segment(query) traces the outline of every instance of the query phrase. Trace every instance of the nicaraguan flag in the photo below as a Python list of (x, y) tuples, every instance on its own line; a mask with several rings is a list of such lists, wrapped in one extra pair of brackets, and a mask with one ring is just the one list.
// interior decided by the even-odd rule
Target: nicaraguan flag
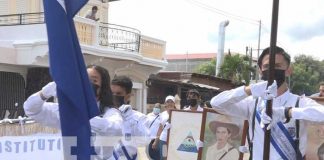
[[(90, 144), (90, 139), (91, 133), (89, 119), (99, 114), (94, 94), (90, 84), (78, 39), (73, 19), (74, 15), (86, 4), (88, 0), (43, 0), (44, 6), (45, 18), (47, 29), (49, 50), (50, 70), (51, 75), (57, 86), (57, 95), (59, 103), (59, 107), (62, 135), (63, 137), (68, 136), (77, 137), (77, 146), (73, 148), (73, 146), (71, 153), (77, 155), (78, 160), (89, 160), (92, 152)], [(65, 151), (71, 149), (69, 148), (64, 148)], [(66, 147), (66, 143), (63, 145)]]

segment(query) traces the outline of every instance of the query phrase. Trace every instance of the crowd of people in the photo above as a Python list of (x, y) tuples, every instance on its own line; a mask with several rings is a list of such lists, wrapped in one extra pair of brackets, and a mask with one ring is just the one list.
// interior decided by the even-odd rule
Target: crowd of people
[[(219, 113), (233, 117), (240, 118), (249, 122), (248, 140), (250, 155), (253, 159), (263, 159), (263, 152), (264, 130), (271, 129), (270, 159), (295, 159), (300, 160), (304, 158), (306, 152), (307, 134), (306, 129), (309, 121), (324, 122), (324, 107), (308, 97), (295, 95), (291, 93), (286, 82), (286, 78), (292, 74), (292, 69), (290, 65), (290, 57), (281, 47), (276, 47), (274, 78), (275, 80), (272, 84), (268, 85), (269, 55), (269, 48), (265, 49), (258, 60), (258, 64), (264, 81), (247, 86), (243, 86), (222, 92), (203, 104), (201, 101), (202, 97), (197, 89), (189, 89), (187, 93), (187, 99), (188, 105), (184, 107), (184, 110), (201, 112), (206, 108), (211, 108)], [(164, 103), (156, 103), (153, 108), (152, 112), (146, 115), (135, 110), (135, 107), (130, 105), (133, 84), (131, 79), (126, 76), (115, 76), (111, 81), (108, 70), (96, 65), (91, 65), (87, 67), (88, 76), (93, 86), (100, 114), (90, 120), (91, 129), (94, 136), (115, 136), (121, 138), (109, 147), (101, 150), (96, 150), (97, 154), (102, 155), (102, 159), (122, 159), (133, 160), (138, 159), (137, 147), (144, 146), (147, 148), (147, 154), (151, 159), (158, 160), (166, 159), (168, 131), (171, 127), (169, 115), (172, 110), (176, 110), (176, 99), (173, 94), (165, 97)], [(30, 96), (24, 103), (24, 109), (27, 116), (44, 125), (60, 129), (59, 107), (59, 103), (45, 101), (48, 99), (56, 96), (56, 86), (55, 82), (50, 82), (39, 91)], [(206, 155), (207, 159), (233, 159), (233, 157), (238, 157), (239, 151), (230, 143), (230, 139), (234, 137), (239, 133), (239, 129), (236, 125), (219, 120), (213, 120), (208, 125), (210, 130), (215, 136), (217, 141), (207, 149)], [(266, 112), (266, 107), (268, 100), (272, 100), (272, 118)], [(324, 85), (320, 83), (320, 92), (316, 96), (323, 97)], [(133, 140), (138, 137), (143, 138), (140, 140)]]

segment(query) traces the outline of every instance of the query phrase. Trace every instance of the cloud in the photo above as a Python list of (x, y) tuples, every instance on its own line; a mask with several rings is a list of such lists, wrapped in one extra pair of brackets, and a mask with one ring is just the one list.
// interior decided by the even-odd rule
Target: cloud
[(309, 40), (315, 37), (321, 36), (324, 35), (324, 29), (323, 31), (324, 25), (324, 18), (322, 18), (312, 23), (306, 24), (302, 24), (300, 23), (290, 27), (286, 30), (286, 33), (291, 37), (293, 41), (298, 41)]

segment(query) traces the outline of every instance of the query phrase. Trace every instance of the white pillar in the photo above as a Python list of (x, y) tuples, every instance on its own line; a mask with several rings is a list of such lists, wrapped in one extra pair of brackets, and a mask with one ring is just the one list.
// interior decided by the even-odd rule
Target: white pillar
[(219, 71), (224, 59), (224, 49), (225, 33), (225, 28), (229, 23), (229, 21), (227, 20), (222, 22), (221, 22), (219, 26), (218, 44), (218, 50), (216, 58), (217, 62), (216, 60), (216, 71), (215, 76), (216, 78), (219, 73)]

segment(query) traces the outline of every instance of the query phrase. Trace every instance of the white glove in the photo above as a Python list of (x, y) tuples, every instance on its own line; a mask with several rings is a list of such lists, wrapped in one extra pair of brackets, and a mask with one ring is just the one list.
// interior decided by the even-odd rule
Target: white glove
[(128, 119), (131, 115), (132, 113), (132, 109), (131, 105), (125, 105), (125, 104), (121, 106), (120, 105), (119, 109), (121, 112), (121, 114), (124, 119)]
[(91, 129), (95, 131), (100, 132), (106, 129), (107, 125), (108, 127), (107, 120), (105, 119), (97, 116), (91, 119), (90, 120)]
[(249, 147), (247, 146), (239, 146), (238, 150), (240, 151), (238, 152), (245, 153), (249, 153)]
[(277, 96), (277, 84), (275, 80), (267, 89), (267, 86), (268, 82), (267, 81), (263, 81), (255, 84), (251, 84), (250, 87), (251, 93), (253, 97), (262, 97), (260, 98), (268, 100), (272, 99)]
[(44, 97), (45, 98), (47, 99), (54, 96), (55, 98), (56, 96), (56, 84), (55, 82), (51, 82), (49, 83), (45, 86), (42, 88), (41, 92)]
[(171, 128), (171, 124), (167, 122), (168, 123), (166, 123), (164, 128), (168, 130), (169, 129)]
[(281, 106), (282, 107), (272, 108), (272, 118), (266, 114), (266, 108), (263, 108), (261, 112), (261, 121), (260, 125), (262, 129), (263, 128), (265, 127), (265, 124), (270, 124), (267, 126), (267, 130), (268, 130), (278, 123), (279, 122), (284, 122), (286, 118), (285, 117), (285, 113), (284, 115), (285, 109), (285, 107)]

